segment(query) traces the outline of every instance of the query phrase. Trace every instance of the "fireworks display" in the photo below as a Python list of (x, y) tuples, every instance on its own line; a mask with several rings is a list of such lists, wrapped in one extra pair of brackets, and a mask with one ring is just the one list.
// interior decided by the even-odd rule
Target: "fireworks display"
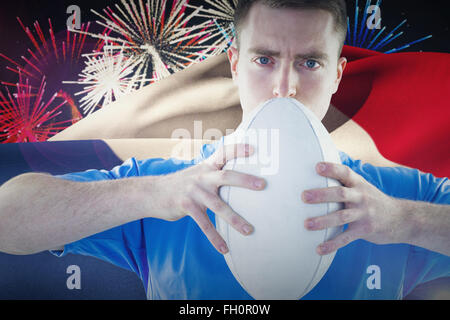
[(45, 78), (43, 77), (38, 90), (33, 90), (27, 79), (23, 80), (21, 75), (19, 75), (19, 82), (16, 86), (16, 94), (11, 94), (10, 90), (6, 86), (6, 97), (0, 90), (0, 138), (4, 143), (31, 142), (45, 141), (53, 135), (66, 128), (74, 122), (70, 120), (56, 121), (57, 117), (62, 113), (63, 107), (68, 102), (56, 93), (46, 103), (43, 98), (46, 88)]
[[(49, 38), (46, 39), (38, 21), (34, 22), (34, 33), (37, 34), (37, 40), (29, 27), (25, 27), (21, 19), (17, 17), (19, 23), (33, 45), (34, 50), (26, 49), (31, 58), (26, 58), (25, 56), (21, 56), (23, 63), (21, 64), (6, 56), (0, 53), (1, 57), (12, 63), (13, 67), (7, 67), (7, 69), (18, 74), (21, 73), (39, 82), (43, 75), (47, 72), (49, 68), (55, 68), (55, 65), (62, 65), (66, 64), (72, 66), (77, 64), (85, 46), (86, 36), (81, 36), (77, 34), (72, 34), (68, 29), (64, 36), (56, 38), (52, 23), (48, 18), (49, 30)], [(81, 30), (84, 32), (89, 31), (90, 23), (81, 26)]]
[[(395, 40), (405, 34), (402, 31), (395, 34), (407, 21), (406, 18), (390, 32), (386, 36), (382, 37), (381, 36), (386, 30), (386, 26), (381, 27), (381, 19), (378, 20), (372, 29), (368, 28), (366, 23), (368, 16), (367, 12), (370, 5), (372, 5), (372, 0), (366, 0), (366, 3), (361, 21), (359, 21), (359, 11), (358, 0), (356, 0), (353, 28), (351, 25), (350, 17), (347, 18), (347, 36), (345, 44), (348, 45), (369, 49), (369, 50), (380, 51)], [(432, 34), (403, 45), (398, 48), (383, 51), (385, 53), (394, 53), (405, 49), (415, 44), (428, 39), (432, 37)], [(382, 0), (377, 0), (375, 6), (380, 10)]]
[(237, 5), (238, 0), (205, 0), (204, 2), (210, 6), (207, 8), (201, 8), (201, 10), (197, 16), (214, 21), (215, 30), (211, 32), (210, 36), (203, 40), (204, 42), (209, 41), (213, 49), (212, 54), (214, 55), (225, 51), (232, 43), (235, 33), (233, 22), (235, 9)]
[(86, 66), (82, 73), (79, 81), (65, 81), (66, 84), (76, 84), (84, 86), (84, 90), (74, 94), (83, 96), (80, 100), (80, 107), (83, 111), (85, 115), (92, 113), (98, 105), (106, 106), (121, 97), (131, 92), (135, 91), (140, 83), (149, 81), (140, 74), (134, 71), (139, 68), (140, 61), (132, 56), (127, 58), (123, 53), (123, 47), (119, 52), (115, 52), (117, 47), (112, 47), (107, 44), (103, 48), (103, 52), (88, 54), (85, 55), (86, 59)]
[[(20, 61), (10, 58), (0, 52), (0, 57), (10, 64), (5, 68), (18, 76), (20, 89), (26, 87), (30, 94), (37, 91), (41, 94), (41, 101), (55, 100), (55, 95), (64, 99), (70, 108), (59, 108), (58, 118), (63, 126), (40, 125), (39, 130), (36, 130), (36, 139), (41, 142), (44, 137), (50, 137), (69, 125), (83, 118), (77, 107), (79, 102), (74, 99), (73, 87), (63, 86), (63, 80), (77, 75), (81, 70), (79, 66), (83, 53), (90, 52), (101, 45), (101, 42), (87, 42), (87, 37), (72, 33), (68, 30), (56, 33), (50, 19), (48, 19), (48, 36), (43, 31), (38, 21), (34, 22), (32, 29), (25, 26), (21, 19), (17, 17), (18, 22), (30, 41), (32, 47), (27, 49), (26, 55), (22, 55)], [(0, 141), (5, 140), (7, 128), (10, 136), (12, 131), (19, 132), (31, 132), (29, 127), (30, 123), (39, 123), (36, 119), (13, 122), (7, 121), (8, 117), (3, 116), (0, 121), (0, 126), (4, 131), (1, 136)], [(19, 84), (2, 81), (4, 86), (16, 89)], [(81, 25), (81, 30), (88, 31), (91, 23)], [(6, 88), (3, 92), (3, 98), (8, 95)], [(24, 93), (20, 91), (15, 94), (23, 97)], [(52, 118), (43, 122), (47, 123), (50, 120), (56, 120)], [(43, 79), (46, 80), (43, 88)], [(44, 133), (47, 128), (50, 132)], [(6, 103), (4, 98), (2, 106)], [(49, 103), (48, 107), (53, 106)]]
[[(235, 36), (233, 21), (234, 13), (238, 0), (206, 0), (197, 2), (186, 0), (122, 0), (99, 11), (90, 10), (100, 20), (81, 24), (80, 30), (64, 30), (57, 33), (48, 18), (48, 28), (44, 28), (36, 21), (31, 28), (26, 26), (21, 19), (17, 19), (31, 46), (23, 54), (13, 58), (0, 53), (0, 58), (8, 63), (7, 69), (18, 77), (19, 81), (4, 81), (1, 95), (0, 142), (43, 140), (69, 125), (126, 95), (164, 78), (206, 58), (221, 53), (230, 46)], [(431, 37), (432, 35), (392, 48), (394, 41), (404, 36), (405, 19), (388, 33), (385, 25), (369, 29), (366, 23), (369, 17), (368, 9), (372, 4), (372, 0), (367, 0), (363, 11), (355, 0), (355, 13), (348, 17), (348, 31), (346, 44), (388, 53), (398, 52)], [(375, 7), (381, 8), (381, 0), (376, 0)], [(64, 104), (54, 104), (57, 99), (64, 100)], [(45, 112), (41, 108), (49, 108)]]
[(144, 4), (143, 0), (138, 0), (137, 4), (132, 0), (121, 0), (122, 6), (116, 5), (114, 10), (109, 7), (103, 10), (103, 14), (92, 11), (103, 20), (96, 22), (110, 31), (112, 35), (102, 35), (86, 32), (79, 32), (109, 42), (112, 50), (121, 51), (125, 57), (133, 56), (138, 66), (136, 73), (146, 77), (147, 83), (141, 80), (139, 87), (146, 85), (154, 79), (162, 79), (173, 73), (183, 69), (192, 64), (210, 55), (211, 46), (207, 45), (199, 45), (201, 41), (208, 37), (212, 25), (211, 21), (205, 21), (199, 24), (189, 25), (190, 20), (195, 17), (202, 8), (200, 6), (187, 15), (187, 0), (174, 0), (170, 11), (166, 8), (167, 0), (149, 1)]

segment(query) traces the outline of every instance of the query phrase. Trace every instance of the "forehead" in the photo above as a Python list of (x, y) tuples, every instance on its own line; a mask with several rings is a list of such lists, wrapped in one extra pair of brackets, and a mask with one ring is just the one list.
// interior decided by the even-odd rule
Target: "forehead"
[(255, 3), (252, 7), (249, 12), (245, 22), (242, 26), (240, 34), (241, 44), (241, 48), (262, 48), (275, 51), (283, 51), (294, 54), (301, 53), (304, 51), (322, 51), (326, 53), (330, 53), (334, 50), (338, 50), (339, 44), (338, 35), (334, 28), (334, 20), (332, 14), (324, 10), (314, 9), (271, 8), (260, 3)]

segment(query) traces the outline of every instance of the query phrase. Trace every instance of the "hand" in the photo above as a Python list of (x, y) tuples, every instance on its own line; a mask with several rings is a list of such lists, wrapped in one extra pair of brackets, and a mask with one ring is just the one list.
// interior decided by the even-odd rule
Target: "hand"
[(247, 150), (243, 144), (224, 146), (203, 162), (184, 170), (162, 177), (158, 186), (158, 195), (165, 198), (158, 200), (165, 204), (162, 210), (163, 215), (158, 217), (169, 221), (175, 221), (187, 216), (191, 216), (199, 226), (212, 244), (217, 250), (224, 254), (228, 252), (226, 243), (214, 227), (206, 212), (208, 207), (243, 235), (250, 235), (253, 231), (253, 227), (219, 198), (218, 191), (221, 186), (228, 185), (262, 191), (265, 187), (265, 180), (249, 175), (229, 170), (221, 170), (228, 161), (238, 157), (247, 157), (255, 151), (250, 145)]
[(338, 180), (343, 186), (320, 189), (308, 190), (302, 194), (303, 201), (307, 203), (342, 202), (346, 205), (343, 209), (320, 217), (310, 218), (305, 221), (305, 227), (309, 230), (320, 230), (349, 224), (347, 229), (333, 239), (323, 243), (317, 247), (317, 253), (321, 255), (329, 254), (357, 239), (363, 239), (377, 244), (400, 243), (409, 237), (408, 231), (399, 200), (388, 196), (366, 181), (363, 177), (344, 165), (331, 163), (319, 163), (315, 168), (320, 175)]

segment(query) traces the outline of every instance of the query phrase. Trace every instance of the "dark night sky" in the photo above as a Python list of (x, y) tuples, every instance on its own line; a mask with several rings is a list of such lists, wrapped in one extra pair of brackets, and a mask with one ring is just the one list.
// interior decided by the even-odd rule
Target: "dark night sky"
[[(0, 31), (1, 39), (0, 52), (20, 62), (20, 56), (25, 53), (27, 48), (32, 48), (32, 45), (17, 21), (16, 16), (20, 17), (25, 25), (31, 27), (34, 21), (38, 20), (46, 36), (48, 36), (48, 24), (47, 19), (51, 18), (55, 31), (63, 31), (68, 17), (66, 10), (69, 5), (76, 4), (81, 8), (82, 22), (92, 21), (98, 19), (89, 9), (100, 11), (107, 5), (113, 6), (121, 1), (114, 1), (57, 0), (43, 0), (39, 1), (21, 0), (1, 1), (0, 6)], [(428, 35), (432, 33), (434, 37), (403, 51), (429, 51), (450, 53), (450, 34), (449, 30), (450, 12), (449, 0), (427, 1), (395, 0), (383, 0), (381, 6), (383, 26), (387, 26), (387, 31), (391, 30), (407, 17), (408, 21), (400, 30), (406, 33), (389, 45), (389, 49), (394, 48)], [(4, 69), (7, 64), (0, 58), (0, 80), (14, 80), (15, 76), (9, 71)], [(353, 19), (356, 0), (347, 0), (349, 16)], [(359, 7), (364, 7), (367, 0), (359, 0)], [(372, 0), (373, 5), (377, 0)], [(197, 0), (191, 2), (202, 2)]]

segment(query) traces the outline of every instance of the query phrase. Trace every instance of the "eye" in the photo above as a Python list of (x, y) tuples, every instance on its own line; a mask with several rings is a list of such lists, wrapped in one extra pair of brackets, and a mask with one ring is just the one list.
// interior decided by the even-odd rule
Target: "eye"
[(310, 59), (306, 61), (303, 65), (307, 67), (309, 69), (317, 69), (320, 65), (317, 61)]
[(268, 65), (270, 63), (270, 59), (267, 57), (260, 57), (255, 60), (256, 61), (260, 64), (263, 65)]

